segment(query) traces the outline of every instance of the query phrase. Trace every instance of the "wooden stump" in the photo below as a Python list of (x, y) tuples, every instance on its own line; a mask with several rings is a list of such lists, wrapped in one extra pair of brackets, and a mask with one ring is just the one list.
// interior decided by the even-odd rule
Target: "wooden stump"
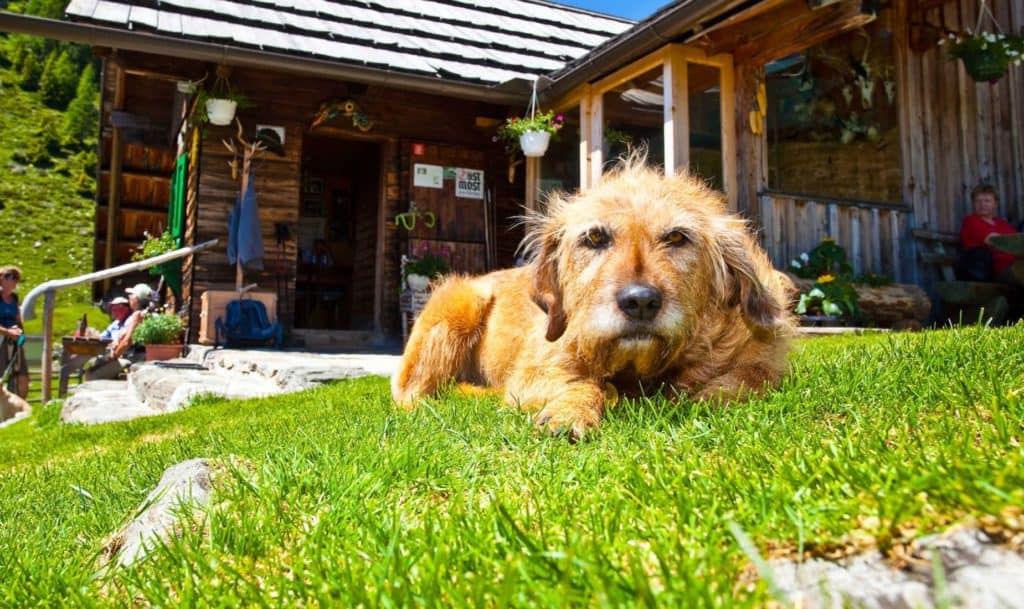
[[(862, 315), (868, 323), (879, 327), (902, 328), (920, 328), (928, 318), (931, 310), (931, 302), (926, 292), (918, 286), (910, 284), (891, 284), (886, 286), (876, 287), (855, 284), (854, 287), (859, 297), (858, 304)], [(790, 275), (799, 293), (807, 292), (815, 284), (814, 280), (798, 278)]]

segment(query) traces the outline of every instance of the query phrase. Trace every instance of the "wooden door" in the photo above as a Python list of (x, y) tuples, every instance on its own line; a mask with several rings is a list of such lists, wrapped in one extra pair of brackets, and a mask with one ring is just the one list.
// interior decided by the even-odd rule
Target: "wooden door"
[[(408, 232), (408, 253), (415, 255), (425, 249), (448, 256), (454, 271), (465, 273), (482, 273), (486, 271), (485, 239), (486, 229), (486, 186), (488, 178), (484, 170), (486, 158), (483, 151), (453, 145), (404, 142), (403, 147), (403, 158), (408, 159), (406, 171), (408, 178), (406, 189), (409, 208), (414, 207), (421, 213), (415, 216), (415, 224)], [(433, 226), (429, 217), (433, 213)]]

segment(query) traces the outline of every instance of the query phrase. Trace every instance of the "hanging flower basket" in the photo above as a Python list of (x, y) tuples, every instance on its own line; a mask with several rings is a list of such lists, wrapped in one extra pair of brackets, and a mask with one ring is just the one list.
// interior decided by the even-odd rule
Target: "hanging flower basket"
[(207, 115), (211, 124), (218, 125), (229, 125), (234, 119), (238, 104), (235, 100), (219, 98), (210, 98), (206, 100), (206, 107)]
[(976, 34), (969, 33), (963, 34), (952, 33), (948, 36), (952, 42), (950, 57), (962, 60), (966, 72), (977, 82), (996, 82), (1005, 74), (1011, 64), (1020, 64), (1024, 51), (1024, 36), (1007, 36), (1000, 33), (980, 32)]
[(547, 131), (527, 131), (519, 136), (520, 146), (525, 156), (530, 157), (539, 157), (544, 155), (549, 145), (551, 133)]

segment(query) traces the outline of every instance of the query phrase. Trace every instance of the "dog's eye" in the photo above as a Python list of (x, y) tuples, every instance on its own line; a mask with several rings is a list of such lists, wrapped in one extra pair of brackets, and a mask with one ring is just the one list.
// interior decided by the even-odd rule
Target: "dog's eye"
[(685, 233), (679, 230), (672, 230), (665, 235), (664, 242), (670, 246), (675, 247), (679, 247), (687, 244), (690, 240)]
[(583, 235), (582, 242), (584, 246), (596, 249), (599, 249), (607, 246), (610, 241), (610, 237), (604, 229), (596, 227), (592, 227)]

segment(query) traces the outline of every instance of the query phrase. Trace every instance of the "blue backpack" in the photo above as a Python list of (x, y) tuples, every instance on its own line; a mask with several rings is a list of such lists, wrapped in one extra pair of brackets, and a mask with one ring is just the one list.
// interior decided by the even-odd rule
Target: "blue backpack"
[(245, 299), (231, 301), (227, 304), (226, 313), (226, 319), (219, 317), (215, 323), (216, 334), (215, 345), (238, 343), (261, 343), (272, 339), (274, 348), (281, 348), (283, 336), (283, 329), (279, 322), (270, 323), (264, 304), (257, 300)]

